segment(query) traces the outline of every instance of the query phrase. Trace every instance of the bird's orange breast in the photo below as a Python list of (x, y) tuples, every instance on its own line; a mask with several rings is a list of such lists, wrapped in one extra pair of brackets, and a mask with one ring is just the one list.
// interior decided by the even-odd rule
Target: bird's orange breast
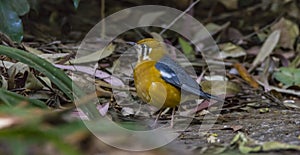
[(155, 65), (156, 61), (145, 61), (143, 62), (139, 62), (134, 69), (134, 81), (137, 93), (137, 94), (143, 101), (148, 103), (159, 108), (172, 107), (176, 107), (180, 102), (181, 95), (180, 94), (180, 90), (175, 87), (172, 85), (164, 81), (161, 77), (160, 73), (155, 67)]

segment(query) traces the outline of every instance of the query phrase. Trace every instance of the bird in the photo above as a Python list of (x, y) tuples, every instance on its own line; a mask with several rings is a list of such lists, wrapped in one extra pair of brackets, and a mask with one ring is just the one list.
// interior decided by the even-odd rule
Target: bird
[(201, 87), (180, 65), (167, 54), (168, 52), (166, 47), (164, 43), (157, 40), (153, 38), (146, 38), (141, 40), (134, 44), (134, 48), (137, 52), (137, 62), (133, 70), (134, 82), (135, 87), (137, 92), (137, 96), (141, 98), (145, 102), (157, 107), (160, 111), (155, 120), (155, 125), (162, 112), (166, 108), (173, 108), (171, 120), (171, 127), (173, 127), (174, 116), (176, 107), (180, 104), (181, 98), (182, 93), (189, 93), (194, 95), (199, 96), (207, 100), (212, 99), (219, 101), (224, 102), (224, 100), (203, 91)]

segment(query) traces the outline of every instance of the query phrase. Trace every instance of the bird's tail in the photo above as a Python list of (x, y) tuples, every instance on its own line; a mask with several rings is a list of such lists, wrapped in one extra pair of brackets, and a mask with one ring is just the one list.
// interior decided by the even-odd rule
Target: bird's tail
[(224, 102), (222, 103), (226, 102), (226, 101), (218, 97), (205, 92), (200, 88), (202, 87), (197, 88), (199, 89), (192, 87), (190, 87), (186, 85), (182, 85), (181, 88), (183, 90), (194, 94), (204, 98), (207, 99), (212, 99), (220, 102)]
[(207, 99), (212, 99), (217, 101), (225, 103), (224, 102), (226, 101), (214, 95), (204, 92), (201, 94), (205, 95), (202, 97), (205, 97)]

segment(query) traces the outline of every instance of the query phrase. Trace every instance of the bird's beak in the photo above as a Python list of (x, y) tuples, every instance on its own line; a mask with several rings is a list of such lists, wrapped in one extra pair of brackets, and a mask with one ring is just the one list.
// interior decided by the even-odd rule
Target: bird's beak
[(132, 42), (127, 42), (125, 43), (131, 46), (134, 46), (138, 43)]
[(132, 46), (131, 48), (133, 48), (135, 50), (139, 50), (140, 48), (140, 44), (138, 44), (134, 42), (126, 42), (126, 44)]
[(124, 42), (128, 45), (131, 46), (129, 51), (131, 51), (128, 53), (135, 54), (136, 54), (138, 49), (138, 45), (140, 45), (134, 42)]

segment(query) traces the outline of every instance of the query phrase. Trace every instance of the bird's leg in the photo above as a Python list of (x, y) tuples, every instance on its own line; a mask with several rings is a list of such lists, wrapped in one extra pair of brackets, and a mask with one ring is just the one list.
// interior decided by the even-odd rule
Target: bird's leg
[(171, 122), (170, 125), (171, 123), (170, 127), (173, 128), (174, 124), (174, 119), (176, 108), (175, 106), (172, 110)]
[(160, 109), (158, 114), (154, 122), (151, 126), (151, 127), (155, 127), (159, 118), (161, 115), (163, 111), (163, 109)]

